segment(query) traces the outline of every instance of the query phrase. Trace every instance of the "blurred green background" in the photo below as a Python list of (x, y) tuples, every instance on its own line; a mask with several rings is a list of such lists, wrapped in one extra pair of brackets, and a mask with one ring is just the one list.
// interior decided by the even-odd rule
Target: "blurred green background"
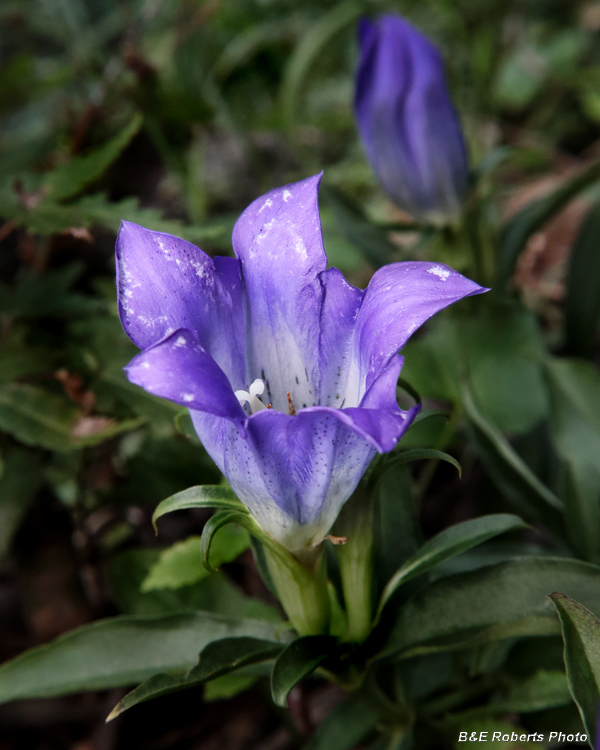
[[(424, 0), (418, 2), (247, 0), (2, 0), (0, 15), (0, 661), (84, 623), (115, 613), (160, 614), (191, 608), (278, 618), (276, 604), (256, 573), (246, 539), (222, 539), (242, 555), (213, 576), (205, 575), (192, 548), (177, 548), (184, 562), (153, 585), (147, 575), (164, 548), (200, 531), (207, 516), (199, 511), (163, 520), (156, 540), (149, 519), (158, 501), (191, 485), (221, 481), (182, 410), (129, 384), (121, 370), (137, 351), (122, 331), (116, 308), (113, 247), (121, 219), (185, 237), (211, 254), (229, 254), (232, 223), (250, 201), (273, 188), (324, 170), (320, 209), (328, 258), (357, 286), (364, 286), (380, 264), (411, 258), (443, 261), (494, 289), (487, 299), (469, 300), (436, 320), (407, 346), (403, 377), (421, 394), (427, 407), (447, 410), (450, 420), (431, 418), (410, 432), (404, 445), (443, 448), (462, 461), (463, 477), (433, 460), (412, 465), (412, 488), (424, 537), (479, 513), (514, 509), (538, 527), (518, 552), (553, 553), (600, 563), (600, 382), (597, 320), (600, 310), (600, 152), (600, 3), (557, 0)], [(399, 12), (425, 32), (445, 56), (450, 89), (468, 141), (474, 182), (462, 227), (452, 231), (418, 227), (383, 195), (358, 140), (352, 105), (358, 50), (355, 27), (360, 15)], [(301, 713), (278, 714), (256, 685), (254, 691), (201, 710), (202, 691), (148, 708), (104, 729), (103, 718), (122, 694), (91, 695), (0, 708), (0, 748), (279, 748), (295, 747), (339, 699), (336, 689), (312, 688)], [(241, 678), (212, 687), (212, 700), (238, 692), (250, 683)], [(488, 549), (494, 561), (511, 557), (508, 544)], [(557, 648), (534, 663), (556, 665)]]

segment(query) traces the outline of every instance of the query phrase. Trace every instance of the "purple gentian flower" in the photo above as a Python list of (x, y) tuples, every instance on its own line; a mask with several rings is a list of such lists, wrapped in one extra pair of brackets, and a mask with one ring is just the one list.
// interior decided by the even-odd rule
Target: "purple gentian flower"
[(396, 384), (403, 360), (397, 353), (416, 329), (435, 312), (464, 297), (484, 291), (478, 285), (441, 264), (421, 262), (396, 263), (378, 270), (364, 292), (348, 284), (336, 268), (327, 269), (317, 202), (320, 175), (274, 190), (252, 203), (237, 220), (232, 237), (236, 257), (210, 257), (185, 240), (123, 222), (117, 241), (119, 311), (126, 333), (143, 351), (125, 368), (130, 381), (188, 408), (197, 432), (206, 449), (261, 527), (291, 551), (321, 542), (375, 454), (391, 450), (412, 421), (419, 407), (402, 412), (396, 402)]
[(384, 15), (375, 24), (363, 18), (359, 26), (360, 58), (356, 82), (355, 107), (359, 131), (372, 166), (384, 188), (398, 206), (406, 210), (417, 219), (436, 224), (445, 223), (459, 214), (468, 186), (468, 165), (465, 145), (458, 120), (447, 91), (443, 63), (437, 49), (415, 28), (397, 15)]

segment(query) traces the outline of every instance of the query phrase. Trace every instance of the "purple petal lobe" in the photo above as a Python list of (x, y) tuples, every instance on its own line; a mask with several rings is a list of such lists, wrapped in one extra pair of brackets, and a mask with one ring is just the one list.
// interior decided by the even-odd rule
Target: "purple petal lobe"
[(376, 24), (364, 23), (358, 28), (361, 53), (356, 82), (355, 105), (358, 127), (369, 159), (383, 186), (397, 204), (416, 217), (437, 223), (452, 218), (458, 214), (468, 187), (468, 165), (465, 145), (459, 123), (448, 94), (442, 60), (436, 48), (412, 26), (396, 15), (384, 15)]
[(228, 478), (235, 492), (247, 506), (262, 528), (291, 550), (317, 543), (327, 534), (341, 507), (353, 491), (376, 451), (371, 443), (338, 418), (339, 410), (317, 408), (300, 412), (294, 417), (271, 410), (256, 413), (246, 422), (247, 440), (243, 437), (236, 423), (193, 412), (192, 417), (200, 439)]
[(159, 343), (145, 350), (135, 357), (125, 369), (128, 379), (153, 394), (173, 401), (188, 408), (203, 411), (222, 417), (243, 421), (245, 415), (224, 372), (200, 344), (195, 332), (185, 329), (179, 329)]
[(358, 405), (364, 395), (371, 388), (390, 360), (404, 345), (410, 336), (429, 318), (442, 309), (464, 297), (488, 291), (443, 264), (416, 261), (392, 264), (379, 269), (373, 276), (366, 291), (356, 323), (353, 356), (347, 385), (348, 403)]
[(323, 292), (323, 299), (320, 320), (320, 332), (318, 354), (318, 367), (316, 379), (318, 397), (315, 405), (329, 406), (341, 408), (344, 402), (345, 392), (345, 384), (352, 353), (352, 338), (355, 324), (360, 308), (364, 292), (348, 284), (338, 269), (331, 268), (320, 275)]
[(334, 416), (369, 442), (379, 452), (383, 453), (392, 450), (398, 441), (410, 426), (420, 410), (420, 404), (407, 411), (400, 410), (396, 398), (396, 385), (403, 363), (403, 357), (394, 355), (364, 395), (358, 407), (354, 407), (330, 410)]
[(403, 357), (394, 355), (361, 399), (359, 408), (347, 408), (339, 411), (339, 418), (345, 420), (358, 432), (371, 441), (378, 451), (382, 453), (392, 450), (398, 441), (410, 426), (421, 407), (419, 403), (408, 411), (404, 411), (399, 408), (396, 398), (396, 388), (398, 379), (403, 363)]
[(245, 368), (242, 288), (238, 261), (231, 258), (211, 258), (189, 242), (167, 234), (151, 231), (132, 223), (123, 222), (117, 240), (117, 280), (120, 317), (127, 334), (142, 350), (153, 345), (175, 330), (185, 328), (196, 331), (200, 343), (226, 373), (235, 389), (245, 388)]
[(286, 393), (290, 392), (295, 403), (311, 405), (317, 401), (319, 333), (322, 291), (318, 275), (326, 269), (327, 259), (323, 248), (317, 200), (317, 192), (320, 179), (320, 175), (272, 191), (251, 204), (238, 219), (233, 232), (233, 247), (241, 263), (245, 295), (247, 376), (249, 382), (258, 377), (266, 382), (268, 399), (277, 410), (287, 411)]

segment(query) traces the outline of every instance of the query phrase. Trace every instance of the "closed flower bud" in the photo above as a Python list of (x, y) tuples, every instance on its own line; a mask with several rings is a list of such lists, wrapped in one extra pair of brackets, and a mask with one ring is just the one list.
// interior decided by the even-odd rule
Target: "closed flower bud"
[(359, 27), (360, 59), (356, 81), (355, 104), (358, 127), (369, 159), (383, 187), (397, 205), (420, 221), (439, 225), (453, 220), (460, 212), (468, 187), (468, 165), (465, 145), (458, 120), (447, 91), (443, 63), (438, 50), (419, 32), (397, 15), (384, 15), (374, 23), (363, 19)]

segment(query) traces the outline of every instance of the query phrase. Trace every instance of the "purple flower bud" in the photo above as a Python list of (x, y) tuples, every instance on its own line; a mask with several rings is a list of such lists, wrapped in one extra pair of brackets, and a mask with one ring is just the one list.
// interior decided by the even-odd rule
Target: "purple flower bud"
[(420, 32), (397, 15), (384, 15), (374, 24), (363, 18), (359, 26), (360, 58), (356, 82), (355, 105), (359, 131), (369, 159), (384, 188), (397, 205), (419, 220), (436, 224), (445, 223), (459, 215), (468, 186), (468, 166), (465, 145), (458, 120), (447, 91), (442, 59), (436, 49)]

